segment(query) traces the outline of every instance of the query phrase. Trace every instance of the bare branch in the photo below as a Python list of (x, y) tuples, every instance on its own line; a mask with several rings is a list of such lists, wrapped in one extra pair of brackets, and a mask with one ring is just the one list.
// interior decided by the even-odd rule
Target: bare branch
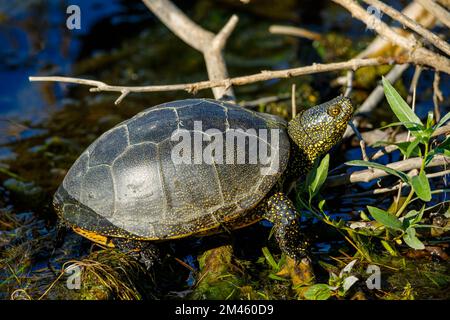
[[(350, 198), (365, 197), (380, 194), (391, 192), (398, 190), (403, 187), (407, 186), (407, 183), (400, 183), (398, 184), (390, 187), (382, 188), (378, 188), (371, 190), (359, 193), (345, 194), (340, 196), (340, 198)], [(434, 173), (426, 174), (426, 177), (430, 179), (432, 178), (441, 177), (450, 174), (450, 170), (446, 170), (437, 172)]]
[[(222, 51), (228, 38), (234, 29), (238, 21), (238, 17), (233, 15), (219, 33), (215, 35), (211, 32), (204, 29), (195, 23), (169, 0), (142, 0), (147, 7), (176, 35), (187, 44), (202, 53), (204, 57), (208, 74), (208, 78), (212, 81), (227, 79), (229, 77)], [(214, 96), (217, 100), (225, 95), (235, 99), (231, 86), (218, 86), (212, 88)]]
[(217, 48), (218, 50), (222, 50), (225, 46), (226, 42), (238, 23), (238, 17), (234, 14), (228, 21), (226, 24), (214, 38), (213, 41), (213, 46)]
[(363, 1), (378, 8), (395, 20), (414, 31), (423, 37), (435, 46), (441, 50), (445, 53), (450, 56), (450, 45), (444, 41), (435, 34), (431, 32), (402, 13), (389, 6), (378, 0), (365, 0)]
[[(135, 86), (131, 87), (110, 85), (100, 81), (68, 77), (54, 76), (33, 76), (29, 77), (29, 81), (46, 81), (72, 83), (86, 85), (93, 87), (89, 91), (94, 92), (106, 91), (109, 92), (119, 92), (122, 94), (125, 90), (129, 93), (136, 92), (152, 92), (175, 91), (182, 91), (195, 92), (206, 89), (221, 87), (226, 88), (232, 85), (237, 86), (274, 79), (296, 77), (311, 74), (351, 69), (354, 70), (363, 67), (394, 63), (396, 59), (381, 58), (359, 59), (353, 59), (345, 62), (341, 62), (326, 64), (315, 64), (308, 66), (281, 70), (271, 71), (262, 71), (256, 74), (219, 80), (190, 83), (166, 85), (144, 86)], [(401, 56), (399, 59), (402, 60)]]
[(277, 34), (294, 36), (308, 39), (313, 40), (319, 40), (323, 37), (320, 34), (303, 28), (288, 26), (277, 25), (273, 25), (269, 27), (269, 32), (273, 34)]
[(441, 22), (450, 29), (450, 13), (440, 6), (440, 5), (433, 1), (429, 0), (415, 0), (419, 3), (427, 10), (431, 13)]
[(123, 90), (120, 96), (116, 99), (115, 104), (116, 105), (117, 105), (129, 94), (129, 90), (125, 90), (127, 89)]
[(353, 89), (354, 72), (353, 70), (349, 70), (348, 72), (347, 70), (346, 81), (346, 89), (344, 95), (345, 97), (349, 97)]
[(142, 0), (147, 7), (178, 37), (190, 46), (201, 52), (203, 52), (213, 40), (214, 36), (212, 32), (205, 30), (195, 23), (188, 17), (177, 7), (171, 2), (167, 0)]
[(440, 4), (448, 9), (450, 9), (450, 0), (437, 0), (438, 4), (439, 2)]
[(420, 46), (420, 43), (413, 39), (404, 37), (397, 33), (385, 23), (380, 20), (375, 19), (354, 0), (332, 0), (347, 9), (354, 17), (362, 21), (367, 25), (372, 27), (379, 35), (386, 37), (389, 41), (407, 51), (410, 56), (410, 60), (414, 61), (415, 63), (430, 66), (437, 70), (446, 72), (446, 73), (450, 74), (450, 60), (440, 55), (434, 53)]
[(440, 80), (440, 76), (439, 72), (436, 71), (434, 76), (433, 87), (433, 95), (434, 111), (435, 121), (439, 121), (441, 116), (440, 113), (439, 106), (439, 102), (443, 102), (444, 100), (442, 92), (439, 87)]
[(292, 119), (296, 117), (297, 112), (296, 101), (296, 83), (292, 84), (291, 93), (291, 115)]
[[(434, 26), (436, 19), (417, 2), (414, 1), (409, 4), (402, 10), (402, 14), (419, 23), (423, 26), (427, 28), (431, 28)], [(378, 35), (365, 49), (356, 56), (358, 58), (364, 58), (378, 56), (387, 50), (392, 44), (384, 37)], [(402, 28), (396, 30), (399, 34), (406, 35), (409, 33)]]
[(408, 96), (406, 100), (408, 104), (411, 104), (413, 102), (413, 98), (415, 98), (416, 89), (418, 84), (419, 79), (422, 72), (422, 67), (420, 66), (416, 66), (415, 69), (408, 93)]
[[(390, 175), (383, 170), (377, 169), (371, 170), (367, 169), (365, 170), (358, 171), (348, 174), (344, 173), (339, 175), (329, 176), (326, 181), (326, 187), (333, 187), (350, 183), (363, 182), (368, 182), (375, 179), (383, 177)], [(420, 169), (422, 164), (423, 158), (417, 157), (388, 164), (387, 167), (400, 171), (409, 171), (415, 169)], [(430, 161), (427, 167), (432, 167), (445, 165), (450, 163), (450, 158), (442, 155), (437, 155)]]

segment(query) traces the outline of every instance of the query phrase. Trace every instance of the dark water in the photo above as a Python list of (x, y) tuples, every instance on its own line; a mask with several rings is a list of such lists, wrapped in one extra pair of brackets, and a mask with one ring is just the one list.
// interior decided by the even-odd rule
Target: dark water
[[(158, 21), (140, 1), (120, 0), (105, 1), (99, 0), (58, 1), (30, 0), (16, 1), (0, 0), (0, 170), (0, 186), (2, 214), (11, 211), (32, 219), (38, 216), (40, 222), (29, 227), (34, 233), (54, 236), (54, 213), (51, 207), (51, 196), (69, 167), (82, 151), (99, 135), (121, 121), (152, 105), (172, 100), (190, 97), (190, 93), (180, 92), (130, 94), (117, 108), (113, 103), (117, 96), (113, 93), (90, 93), (87, 87), (61, 84), (29, 82), (28, 77), (32, 75), (63, 75), (101, 80), (111, 84), (131, 85), (164, 84), (205, 80), (207, 76), (202, 56), (177, 38)], [(206, 29), (217, 32), (234, 12), (241, 18), (227, 45), (225, 56), (231, 76), (250, 74), (266, 69), (280, 69), (310, 64), (314, 62), (328, 62), (349, 59), (370, 42), (374, 35), (342, 9), (328, 1), (276, 1), (260, 1), (244, 5), (238, 1), (225, 0), (221, 1), (176, 1), (179, 6)], [(342, 90), (329, 84), (341, 73), (308, 76), (292, 80), (275, 80), (234, 88), (240, 102), (278, 94), (289, 94), (292, 82), (297, 84), (299, 105), (310, 106), (338, 95)], [(298, 25), (323, 34), (338, 35), (321, 49), (313, 41), (269, 34), (268, 27), (272, 24)], [(432, 107), (432, 72), (425, 70), (422, 74), (417, 93), (417, 111), (422, 118)], [(66, 7), (77, 4), (81, 10), (81, 30), (69, 30), (66, 26)], [(341, 211), (335, 216), (350, 220), (355, 209), (355, 202), (336, 200), (335, 207)], [(349, 149), (347, 145), (337, 150), (336, 157), (340, 163), (346, 159), (359, 158), (358, 149)], [(371, 120), (376, 124), (391, 120), (392, 116), (381, 103)], [(265, 106), (266, 111), (289, 117), (289, 102)], [(355, 87), (355, 102), (361, 102), (374, 87)], [(448, 75), (442, 75), (441, 88), (446, 99), (450, 92)], [(49, 255), (44, 254), (46, 244), (33, 270), (41, 269)], [(407, 91), (414, 69), (410, 68), (404, 75), (402, 84)], [(316, 252), (330, 252), (330, 242), (321, 242), (316, 245)], [(258, 255), (260, 248), (248, 246), (243, 252)], [(449, 104), (447, 99), (441, 104), (442, 113), (448, 112)], [(193, 264), (194, 257), (186, 252), (185, 263)], [(211, 97), (211, 91), (198, 92), (197, 97)], [(36, 235), (29, 232), (21, 236), (31, 239)], [(367, 199), (357, 205), (361, 207), (373, 201)], [(405, 3), (393, 2), (400, 9)], [(69, 256), (79, 249), (71, 247)], [(267, 228), (257, 225), (255, 231)], [(244, 239), (249, 239), (249, 234), (243, 234)]]

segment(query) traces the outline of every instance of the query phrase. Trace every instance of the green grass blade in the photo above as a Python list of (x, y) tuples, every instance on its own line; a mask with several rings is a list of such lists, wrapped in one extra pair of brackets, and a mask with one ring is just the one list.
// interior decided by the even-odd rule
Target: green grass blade
[(275, 270), (278, 271), (278, 265), (267, 247), (263, 247), (262, 250), (264, 256), (269, 265)]
[(441, 119), (438, 123), (435, 128), (436, 129), (442, 126), (449, 120), (450, 120), (450, 112), (448, 113), (443, 117)]

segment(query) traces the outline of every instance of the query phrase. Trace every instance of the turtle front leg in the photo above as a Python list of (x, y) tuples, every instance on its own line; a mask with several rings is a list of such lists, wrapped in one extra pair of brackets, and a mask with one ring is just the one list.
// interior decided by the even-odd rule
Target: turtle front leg
[(301, 234), (298, 221), (298, 214), (291, 200), (287, 196), (280, 192), (278, 192), (271, 196), (267, 201), (266, 211), (263, 215), (264, 219), (268, 220), (274, 224), (275, 235), (280, 248), (286, 255), (294, 259), (295, 261), (300, 262), (303, 258), (307, 257), (307, 252), (308, 244), (303, 235)]
[(305, 285), (309, 285), (314, 282), (314, 273), (310, 259), (307, 254), (308, 250), (308, 244), (301, 233), (299, 226), (297, 213), (293, 204), (283, 193), (276, 193), (267, 200), (266, 209), (266, 213), (262, 216), (274, 224), (275, 235), (281, 250), (287, 255), (286, 263), (277, 275), (281, 276), (290, 277), (295, 290), (300, 297), (304, 297)]
[(149, 269), (158, 262), (160, 262), (160, 255), (157, 246), (150, 242), (146, 241), (141, 241), (123, 238), (111, 238), (110, 240), (113, 244), (115, 248), (131, 256), (140, 262), (144, 264), (147, 270), (151, 270)]

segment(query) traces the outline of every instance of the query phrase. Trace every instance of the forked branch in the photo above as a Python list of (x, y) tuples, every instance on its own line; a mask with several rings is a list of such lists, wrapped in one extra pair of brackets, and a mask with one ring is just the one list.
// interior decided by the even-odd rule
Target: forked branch
[[(177, 36), (191, 47), (201, 52), (204, 57), (207, 69), (209, 81), (215, 81), (229, 78), (223, 54), (223, 50), (229, 37), (234, 29), (238, 21), (238, 17), (233, 15), (218, 34), (216, 35), (211, 32), (204, 29), (194, 22), (169, 0), (143, 0), (144, 4)], [(221, 98), (224, 94), (234, 99), (234, 94), (231, 86), (212, 87), (214, 97), (217, 99)]]

